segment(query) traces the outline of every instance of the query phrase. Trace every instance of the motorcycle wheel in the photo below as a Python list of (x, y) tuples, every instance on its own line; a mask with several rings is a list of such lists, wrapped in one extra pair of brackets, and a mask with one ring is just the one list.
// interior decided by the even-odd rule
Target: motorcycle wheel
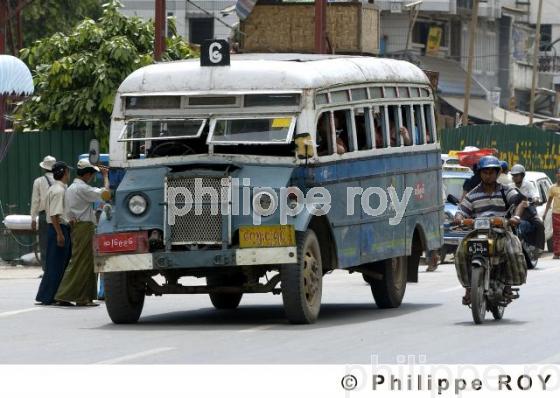
[(471, 289), (470, 293), (471, 299), (471, 310), (473, 318), (475, 324), (482, 324), (484, 321), (486, 313), (486, 299), (484, 295), (484, 268), (480, 267), (472, 267), (471, 276)]
[(500, 320), (504, 317), (503, 316), (505, 310), (505, 307), (503, 306), (497, 305), (491, 307), (490, 310), (495, 320)]

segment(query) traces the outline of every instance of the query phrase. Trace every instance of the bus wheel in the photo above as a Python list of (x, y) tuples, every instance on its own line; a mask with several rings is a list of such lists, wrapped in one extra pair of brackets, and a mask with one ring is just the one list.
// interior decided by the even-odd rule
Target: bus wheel
[(146, 280), (143, 274), (132, 272), (110, 272), (104, 273), (105, 295), (105, 300), (106, 306), (109, 316), (114, 323), (119, 324), (136, 323), (140, 317), (143, 307), (146, 290)]
[[(243, 293), (209, 293), (210, 300), (215, 308), (219, 310), (231, 310), (236, 309), (239, 305), (243, 295)], [(244, 282), (244, 277), (241, 275), (230, 278), (211, 276), (207, 276), (207, 285), (211, 287), (214, 286), (242, 286)]]
[(373, 279), (371, 281), (371, 289), (376, 303), (379, 308), (398, 308), (402, 302), (406, 288), (407, 278), (407, 264), (406, 257), (399, 257), (397, 258), (389, 259), (382, 261), (379, 269), (383, 276), (381, 280)]
[(297, 233), (297, 241), (298, 263), (281, 266), (281, 286), (284, 310), (290, 323), (299, 324), (310, 324), (315, 322), (318, 317), (321, 303), (322, 287), (322, 262), (320, 246), (318, 238), (313, 230), (309, 230), (304, 233)]

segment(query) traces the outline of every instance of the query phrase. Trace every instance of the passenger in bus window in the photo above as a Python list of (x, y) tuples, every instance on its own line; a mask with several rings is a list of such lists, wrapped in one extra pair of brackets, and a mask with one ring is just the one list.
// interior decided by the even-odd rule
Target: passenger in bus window
[(343, 154), (347, 152), (348, 144), (348, 133), (345, 129), (346, 124), (346, 111), (335, 111), (333, 115), (334, 115), (335, 126), (336, 138), (336, 150), (339, 155)]
[(383, 148), (384, 146), (384, 142), (382, 129), (381, 125), (382, 121), (381, 115), (379, 110), (375, 110), (377, 111), (374, 111), (374, 119), (375, 141), (375, 147), (378, 148)]
[(329, 112), (324, 112), (320, 117), (317, 124), (316, 141), (317, 148), (317, 152), (318, 156), (324, 156), (329, 154), (329, 147), (328, 143), (331, 129), (330, 128)]

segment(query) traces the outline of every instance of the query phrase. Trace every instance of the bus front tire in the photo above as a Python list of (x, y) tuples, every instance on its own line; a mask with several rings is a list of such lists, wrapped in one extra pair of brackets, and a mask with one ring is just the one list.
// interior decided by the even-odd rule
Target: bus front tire
[(105, 300), (106, 306), (109, 316), (114, 323), (119, 324), (128, 324), (137, 322), (141, 314), (143, 308), (146, 291), (146, 280), (142, 274), (131, 272), (108, 272), (104, 274)]
[(396, 308), (400, 306), (402, 302), (405, 293), (407, 280), (407, 264), (406, 257), (383, 260), (378, 268), (382, 275), (382, 279), (370, 279), (371, 290), (378, 308)]
[(281, 269), (281, 288), (284, 308), (286, 316), (290, 323), (295, 324), (312, 324), (317, 320), (320, 310), (322, 290), (322, 262), (320, 244), (317, 236), (314, 231), (310, 229), (304, 233), (296, 232), (298, 261), (297, 264), (291, 264), (283, 265)]

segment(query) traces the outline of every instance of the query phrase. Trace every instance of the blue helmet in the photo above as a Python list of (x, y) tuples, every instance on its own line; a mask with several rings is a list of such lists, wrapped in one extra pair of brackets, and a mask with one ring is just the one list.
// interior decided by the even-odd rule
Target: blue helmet
[(478, 166), (478, 170), (486, 169), (490, 168), (494, 168), (498, 170), (501, 170), (501, 162), (494, 156), (483, 156), (479, 161)]
[(507, 170), (509, 169), (509, 165), (507, 161), (502, 161), (500, 162), (501, 166), (502, 171), (503, 170)]

